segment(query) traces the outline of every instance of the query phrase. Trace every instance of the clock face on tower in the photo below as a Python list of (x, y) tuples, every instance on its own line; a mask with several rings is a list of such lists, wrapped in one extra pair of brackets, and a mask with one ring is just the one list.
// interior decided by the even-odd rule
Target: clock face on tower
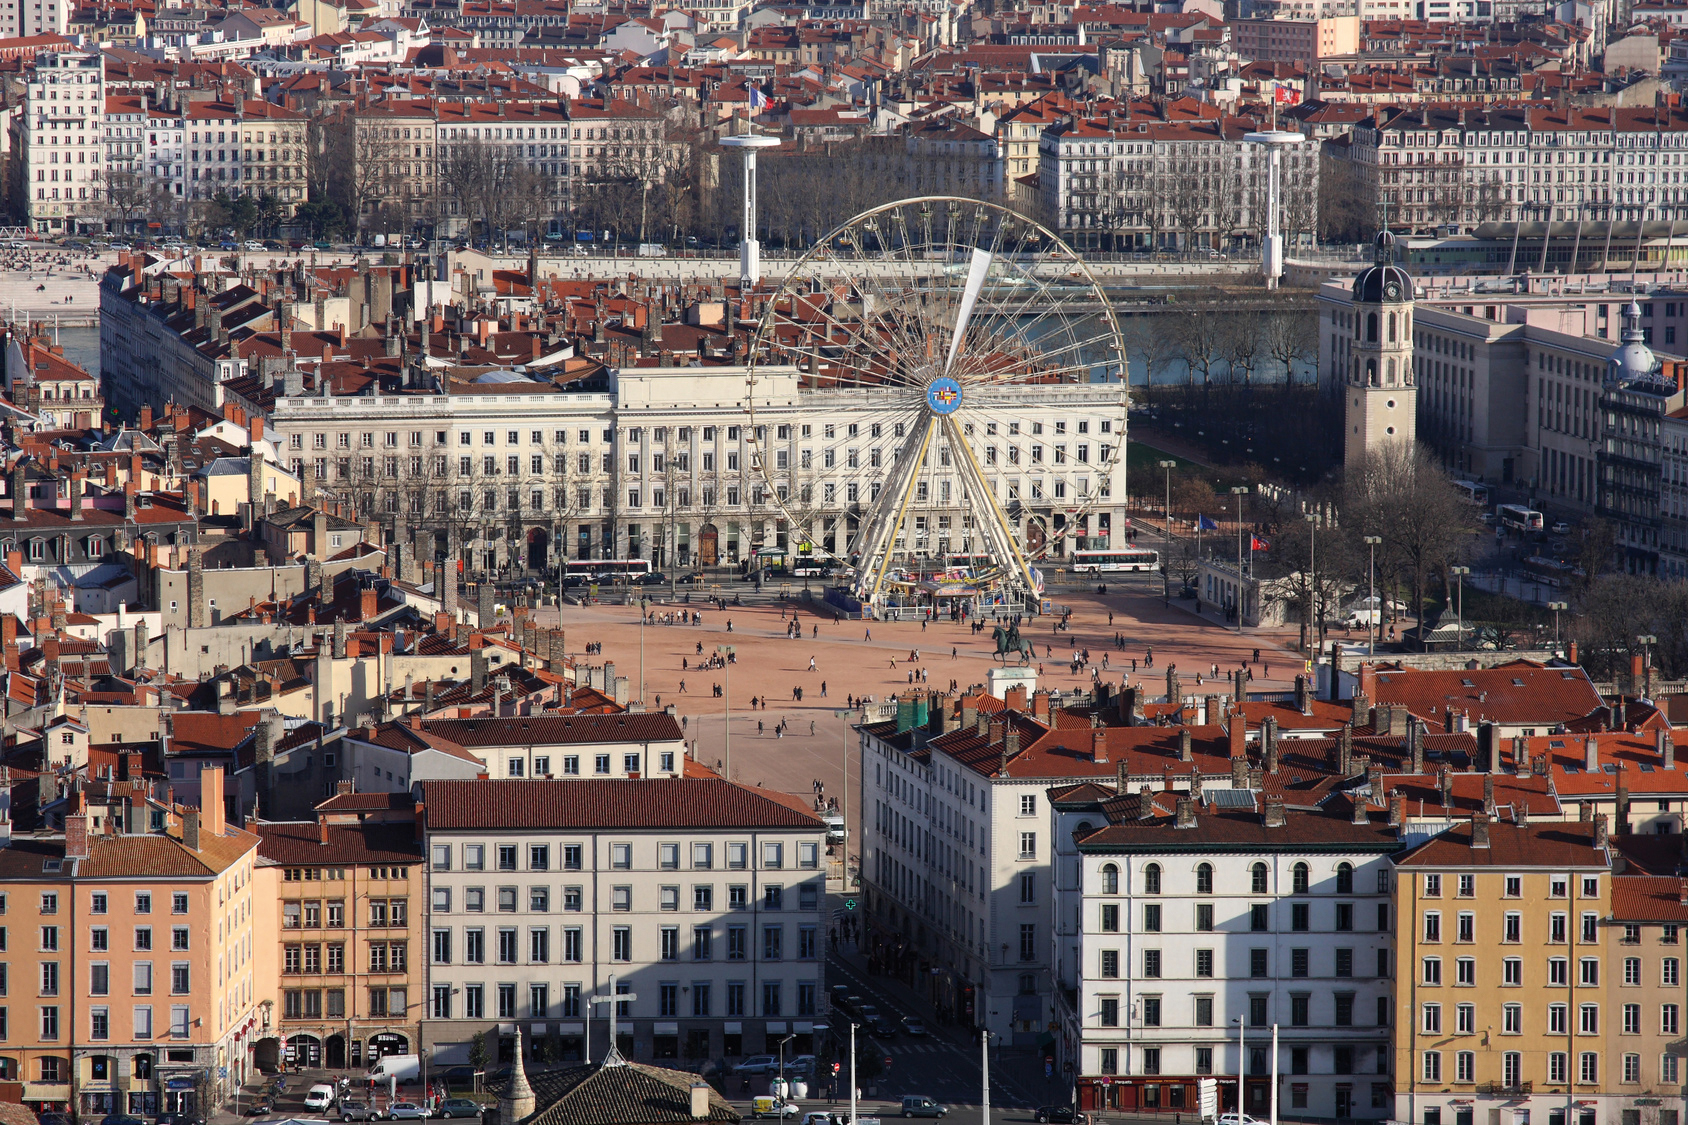
[(1388, 282), (1385, 287), (1385, 295), (1391, 299), (1400, 297), (1400, 288), (1398, 283), (1394, 282)]

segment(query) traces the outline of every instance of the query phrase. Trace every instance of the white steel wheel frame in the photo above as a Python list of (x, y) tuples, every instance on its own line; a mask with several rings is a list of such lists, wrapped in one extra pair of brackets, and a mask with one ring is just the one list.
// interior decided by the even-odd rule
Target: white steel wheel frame
[(1027, 604), (1042, 590), (1037, 561), (1061, 554), (1070, 539), (1083, 534), (1093, 510), (1113, 503), (1109, 486), (1116, 463), (1123, 465), (1127, 404), (1126, 351), (1112, 306), (1082, 258), (1043, 225), (996, 204), (954, 197), (922, 197), (886, 204), (853, 217), (809, 250), (763, 304), (750, 356), (746, 395), (753, 482), (783, 520), (786, 539), (848, 563), (858, 597), (878, 610), (900, 565), (959, 555), (979, 556), (1014, 603)]

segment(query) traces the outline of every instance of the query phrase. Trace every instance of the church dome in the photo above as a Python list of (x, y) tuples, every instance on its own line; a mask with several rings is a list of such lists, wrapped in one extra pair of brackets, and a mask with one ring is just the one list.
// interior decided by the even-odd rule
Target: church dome
[(1353, 282), (1352, 297), (1355, 302), (1377, 304), (1409, 302), (1413, 296), (1413, 284), (1410, 275), (1395, 262), (1396, 239), (1392, 232), (1385, 229), (1379, 231), (1374, 240), (1374, 264), (1359, 273)]
[(1608, 359), (1608, 381), (1623, 382), (1654, 379), (1658, 363), (1645, 341), (1645, 336), (1640, 326), (1641, 311), (1637, 302), (1633, 300), (1625, 307), (1621, 342)]

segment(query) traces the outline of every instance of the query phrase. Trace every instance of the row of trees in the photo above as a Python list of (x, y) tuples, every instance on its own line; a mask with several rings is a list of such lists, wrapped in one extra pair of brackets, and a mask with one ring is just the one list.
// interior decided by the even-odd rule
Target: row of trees
[(144, 171), (113, 170), (103, 176), (103, 191), (107, 221), (114, 231), (129, 232), (137, 223), (156, 224), (164, 230), (197, 236), (227, 229), (243, 239), (251, 234), (273, 236), (288, 216), (287, 204), (273, 194), (232, 194), (224, 189), (207, 198), (187, 198), (175, 194), (173, 183)]

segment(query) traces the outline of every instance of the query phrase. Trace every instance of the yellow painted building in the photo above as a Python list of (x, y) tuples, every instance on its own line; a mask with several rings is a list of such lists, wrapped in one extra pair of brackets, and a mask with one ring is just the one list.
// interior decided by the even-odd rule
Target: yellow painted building
[(393, 801), (395, 795), (342, 793), (319, 806), (317, 821), (259, 823), (260, 931), (266, 936), (259, 952), (263, 1033), (256, 1055), (266, 1066), (282, 1058), (297, 1066), (365, 1067), (381, 1056), (417, 1052), (424, 1009), (425, 913), (423, 871), (413, 805)]
[(1611, 855), (1603, 823), (1491, 823), (1483, 817), (1410, 848), (1396, 858), (1395, 1091), (1395, 1119), (1415, 1125), (1617, 1125), (1620, 1115), (1608, 1105), (1617, 1077), (1608, 1038), (1619, 1013), (1608, 999), (1613, 932)]

